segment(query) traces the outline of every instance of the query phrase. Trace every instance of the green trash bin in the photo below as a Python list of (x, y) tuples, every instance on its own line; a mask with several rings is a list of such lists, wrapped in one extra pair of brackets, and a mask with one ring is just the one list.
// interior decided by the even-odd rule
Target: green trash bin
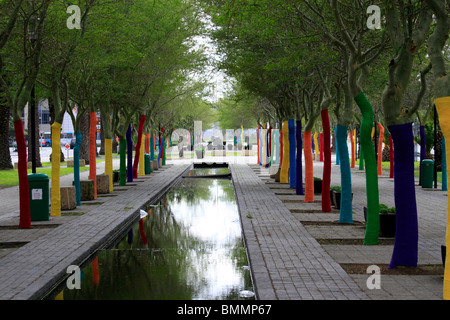
[(50, 213), (49, 208), (49, 179), (46, 174), (38, 173), (28, 174), (29, 187), (30, 207), (30, 211), (31, 221), (44, 221), (49, 220)]
[(151, 172), (150, 156), (151, 155), (146, 153), (145, 155), (144, 153), (145, 165), (145, 174), (150, 174)]
[(422, 188), (431, 188), (433, 187), (434, 175), (434, 161), (430, 159), (424, 159), (421, 164), (422, 166), (422, 176), (421, 178)]

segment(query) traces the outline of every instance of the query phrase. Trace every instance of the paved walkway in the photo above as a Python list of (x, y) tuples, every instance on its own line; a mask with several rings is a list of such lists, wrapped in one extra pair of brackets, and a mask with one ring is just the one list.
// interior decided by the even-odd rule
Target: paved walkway
[[(443, 276), (440, 247), (445, 241), (447, 193), (440, 190), (428, 190), (417, 187), (416, 192), (419, 220), (419, 269), (398, 268), (395, 272), (384, 268), (390, 262), (393, 246), (392, 239), (385, 239), (376, 246), (362, 246), (365, 230), (362, 207), (366, 204), (365, 191), (365, 174), (357, 169), (352, 169), (354, 225), (337, 224), (339, 211), (334, 209), (332, 213), (321, 213), (320, 195), (316, 195), (316, 202), (308, 205), (288, 185), (274, 182), (267, 171), (256, 165), (256, 157), (213, 157), (214, 161), (232, 160), (231, 169), (256, 291), (258, 299), (317, 299), (328, 300), (341, 299), (352, 300), (369, 299), (382, 300), (405, 299), (423, 300), (428, 299), (442, 299), (442, 288)], [(18, 196), (17, 187), (0, 190), (0, 243), (18, 243), (18, 248), (0, 249), (0, 299), (35, 299), (46, 289), (54, 285), (55, 276), (62, 276), (69, 264), (76, 264), (87, 258), (87, 252), (94, 250), (113, 234), (135, 221), (140, 202), (135, 200), (144, 195), (151, 199), (170, 185), (170, 181), (180, 174), (192, 161), (191, 159), (171, 161), (159, 173), (144, 177), (123, 188), (115, 188), (114, 196), (101, 198), (102, 204), (95, 206), (84, 204), (75, 211), (85, 211), (84, 215), (64, 215), (44, 223), (35, 222), (32, 229), (23, 230), (11, 229), (10, 225), (18, 225)], [(380, 202), (393, 207), (393, 179), (389, 179), (387, 171), (379, 180)], [(367, 265), (378, 265), (381, 269), (381, 289), (367, 289)], [(332, 164), (332, 185), (340, 185), (339, 166)], [(322, 176), (323, 162), (314, 162), (314, 176)], [(69, 175), (61, 178), (61, 185), (71, 185), (73, 177)], [(97, 165), (98, 173), (103, 173), (103, 163)], [(52, 224), (63, 224), (57, 228), (48, 228)], [(109, 225), (105, 228), (104, 221), (110, 221)], [(113, 166), (118, 168), (118, 159)]]
[[(440, 189), (424, 189), (417, 185), (416, 191), (419, 225), (419, 268), (398, 267), (392, 270), (387, 269), (393, 250), (393, 238), (380, 238), (380, 244), (375, 246), (363, 246), (365, 227), (362, 207), (366, 205), (365, 184), (365, 174), (357, 169), (352, 169), (354, 225), (338, 224), (339, 210), (334, 209), (332, 213), (321, 213), (320, 195), (315, 195), (316, 203), (312, 204), (303, 203), (303, 196), (295, 194), (295, 189), (290, 189), (288, 184), (277, 183), (270, 179), (268, 172), (253, 164), (250, 170), (244, 167), (234, 168), (236, 178), (242, 174), (253, 181), (243, 193), (247, 197), (239, 200), (240, 208), (245, 208), (250, 214), (251, 218), (245, 218), (245, 214), (241, 211), (246, 237), (253, 232), (256, 241), (262, 255), (256, 254), (256, 260), (263, 259), (268, 270), (260, 269), (266, 277), (260, 276), (261, 281), (257, 285), (264, 284), (263, 296), (285, 299), (349, 299), (402, 300), (442, 300), (443, 271), (441, 255), (441, 244), (445, 244), (447, 196), (447, 192)], [(380, 202), (394, 207), (394, 183), (387, 171), (379, 179)], [(368, 265), (377, 265), (380, 269), (381, 289), (368, 289), (367, 280), (373, 274), (367, 272)], [(340, 185), (339, 166), (333, 164), (331, 185)], [(314, 175), (322, 177), (323, 162), (314, 162)], [(250, 187), (256, 184), (262, 197), (252, 193)], [(351, 277), (350, 282), (336, 265), (336, 262)], [(354, 284), (359, 287), (360, 294), (355, 291)], [(314, 238), (320, 245), (317, 250)], [(256, 201), (248, 200), (254, 196)], [(292, 216), (286, 213), (286, 207)], [(260, 181), (254, 180), (257, 175)], [(278, 230), (282, 224), (282, 231)], [(330, 262), (330, 256), (334, 262)]]

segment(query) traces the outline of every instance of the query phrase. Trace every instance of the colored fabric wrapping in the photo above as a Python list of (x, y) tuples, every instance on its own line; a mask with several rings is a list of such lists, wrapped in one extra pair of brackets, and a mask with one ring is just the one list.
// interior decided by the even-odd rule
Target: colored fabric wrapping
[(320, 148), (318, 140), (319, 133), (317, 132), (314, 133), (314, 138), (315, 154), (315, 160), (317, 161), (319, 160)]
[(51, 199), (50, 216), (61, 216), (61, 208), (60, 185), (60, 177), (61, 141), (60, 137), (61, 127), (61, 123), (55, 122), (51, 125), (52, 145), (52, 166), (51, 189)]
[(19, 228), (31, 228), (30, 200), (29, 197), (29, 187), (27, 167), (27, 157), (26, 144), (25, 140), (23, 127), (22, 120), (14, 121), (14, 127), (17, 146), (18, 160), (18, 167), (19, 189), (19, 205), (20, 211)]
[(348, 127), (346, 126), (338, 125), (336, 128), (337, 146), (339, 150), (340, 160), (341, 193), (340, 211), (339, 222), (342, 223), (353, 223), (352, 214), (352, 190), (351, 173), (350, 162), (348, 154), (347, 135)]
[(126, 134), (127, 146), (127, 182), (132, 182), (133, 180), (133, 162), (132, 158), (133, 144), (132, 139), (131, 124), (129, 124)]
[[(167, 150), (166, 144), (163, 144), (162, 155), (162, 165), (165, 166), (166, 164), (166, 148)], [(164, 138), (163, 141), (167, 141), (168, 138)]]
[(289, 119), (288, 122), (288, 128), (289, 150), (289, 176), (290, 188), (296, 188), (296, 151), (295, 130), (295, 123), (294, 119)]
[(417, 266), (418, 256), (418, 223), (416, 202), (414, 172), (414, 140), (412, 128), (412, 123), (407, 123), (399, 125), (389, 126), (389, 130), (392, 136), (394, 145), (394, 158), (396, 164), (394, 170), (394, 196), (396, 212), (396, 227), (394, 248), (389, 268), (394, 268), (397, 266), (409, 266), (413, 267)]
[(373, 110), (371, 105), (362, 91), (354, 99), (360, 109), (362, 115), (362, 119), (360, 129), (360, 135), (361, 147), (363, 151), (366, 170), (365, 169), (366, 178), (367, 215), (366, 231), (364, 241), (364, 245), (373, 245), (378, 244), (379, 230), (379, 200), (378, 179), (374, 148), (373, 147), (371, 136), (373, 124)]
[(267, 152), (268, 165), (267, 163), (266, 167), (267, 167), (271, 166), (272, 162), (271, 164), (272, 145), (271, 143), (272, 141), (272, 127), (269, 127), (267, 135), (267, 147), (268, 145)]
[(364, 155), (363, 150), (364, 149), (360, 148), (359, 155), (359, 170), (364, 170)]
[(112, 150), (112, 140), (111, 138), (107, 138), (104, 142), (105, 146), (105, 172), (109, 177), (109, 192), (113, 191), (113, 171)]
[(271, 150), (270, 159), (271, 165), (275, 164), (276, 162), (276, 148), (275, 143), (276, 145), (275, 138), (275, 131), (273, 128), (271, 131)]
[(323, 148), (324, 143), (323, 138), (323, 133), (320, 133), (319, 136), (319, 152), (320, 162), (323, 162), (324, 160), (323, 156), (324, 152), (324, 148)]
[(127, 181), (127, 170), (126, 161), (127, 147), (127, 143), (126, 139), (121, 138), (119, 141), (120, 145), (119, 151), (120, 153), (120, 164), (119, 185), (121, 186), (125, 186)]
[(445, 139), (446, 138), (442, 137), (442, 191), (447, 191), (447, 174), (446, 153), (446, 148)]
[(155, 153), (154, 155), (155, 149), (154, 145), (155, 143), (154, 138), (152, 135), (150, 138), (150, 156), (152, 163), (155, 159)]
[[(142, 142), (143, 127), (146, 117), (145, 115), (141, 115), (139, 123), (137, 138), (137, 141), (135, 151), (135, 157), (132, 170), (133, 172), (133, 178), (136, 179), (138, 178), (138, 170), (139, 164), (141, 161), (141, 153), (143, 153)], [(144, 170), (144, 174), (145, 176), (145, 172)]]
[(134, 239), (134, 235), (133, 228), (131, 228), (128, 232), (127, 236), (127, 240), (128, 244), (132, 244)]
[(145, 227), (143, 219), (140, 219), (139, 222), (139, 229), (141, 237), (142, 242), (145, 246), (146, 245), (148, 244), (148, 240), (145, 233)]
[(323, 142), (323, 157), (324, 165), (323, 169), (322, 188), (322, 212), (331, 212), (330, 188), (331, 176), (331, 163), (330, 130), (330, 123), (327, 109), (324, 110), (321, 110), (321, 116), (323, 128), (322, 140)]
[(262, 129), (260, 139), (261, 137), (261, 156), (260, 154), (261, 161), (261, 165), (262, 167), (266, 167), (267, 160), (266, 155), (267, 149), (266, 130), (267, 129)]
[(163, 155), (163, 151), (164, 147), (165, 137), (164, 137), (161, 139), (162, 143), (159, 149), (158, 164), (161, 164), (162, 166)]
[(353, 133), (353, 131), (350, 131), (350, 135), (351, 149), (351, 168), (355, 168), (356, 161), (355, 160), (355, 143)]
[(262, 150), (264, 142), (263, 141), (263, 136), (262, 132), (263, 128), (261, 127), (259, 131), (259, 165), (262, 166), (263, 158), (264, 157), (263, 150)]
[(302, 129), (301, 120), (297, 120), (296, 123), (296, 142), (297, 146), (296, 161), (296, 194), (299, 195), (304, 195), (302, 171), (303, 171), (302, 166), (302, 151), (303, 147), (302, 142)]
[(392, 136), (389, 136), (389, 144), (390, 148), (389, 152), (390, 166), (390, 178), (394, 178), (394, 149)]
[(284, 148), (283, 143), (283, 132), (282, 127), (280, 131), (279, 129), (280, 135), (280, 167), (282, 166), (283, 158), (283, 152)]
[(257, 164), (260, 165), (260, 138), (259, 134), (260, 130), (259, 126), (256, 130), (257, 144)]
[(283, 138), (283, 162), (281, 166), (280, 179), (280, 183), (289, 183), (289, 138), (288, 125), (288, 121), (284, 121), (282, 126)]
[[(450, 139), (450, 97), (442, 97), (434, 100), (435, 105), (438, 113), (440, 126), (444, 137), (447, 141)], [(443, 285), (443, 296), (444, 300), (450, 300), (450, 266), (449, 262), (450, 260), (448, 252), (446, 255), (445, 264), (444, 278)], [(447, 217), (446, 240), (446, 248), (450, 248), (450, 197), (447, 197)], [(446, 148), (446, 158), (450, 158), (450, 148)], [(448, 175), (449, 166), (447, 166), (446, 174)]]
[(145, 147), (145, 135), (142, 135), (140, 152), (139, 155), (139, 174), (140, 176), (144, 176), (145, 174), (145, 151), (144, 153)]
[(316, 151), (315, 141), (314, 134), (311, 138), (312, 153), (313, 153), (315, 157), (315, 152), (316, 154), (315, 149)]
[(97, 198), (97, 194), (96, 163), (96, 153), (97, 149), (96, 142), (97, 127), (96, 129), (97, 120), (97, 116), (96, 112), (90, 112), (90, 118), (89, 141), (89, 179), (94, 181), (94, 198)]
[(305, 168), (305, 193), (304, 202), (314, 202), (314, 187), (313, 164), (313, 155), (311, 146), (312, 144), (312, 133), (309, 131), (305, 131), (303, 135), (304, 135), (304, 146)]
[(150, 134), (148, 133), (146, 134), (145, 135), (145, 153), (150, 154)]
[[(82, 140), (82, 135), (81, 133), (78, 129), (76, 132), (75, 130), (75, 135), (74, 156), (74, 184), (76, 192), (76, 205), (79, 206), (81, 205), (81, 195), (80, 174), (80, 151)], [(105, 153), (106, 151), (106, 144), (105, 146)]]
[(274, 129), (274, 144), (275, 152), (274, 150), (275, 160), (275, 164), (279, 165), (280, 163), (280, 133), (279, 129)]
[(420, 134), (420, 156), (419, 175), (419, 185), (422, 185), (422, 162), (426, 157), (426, 143), (425, 126), (421, 125), (419, 130)]
[(93, 284), (94, 286), (98, 286), (99, 282), (99, 272), (98, 257), (96, 257), (92, 262), (92, 270), (93, 280), (92, 278)]
[(382, 175), (382, 146), (384, 138), (384, 127), (380, 124), (382, 123), (378, 123), (377, 125), (380, 131), (379, 137), (378, 148), (378, 158), (377, 165), (378, 175)]

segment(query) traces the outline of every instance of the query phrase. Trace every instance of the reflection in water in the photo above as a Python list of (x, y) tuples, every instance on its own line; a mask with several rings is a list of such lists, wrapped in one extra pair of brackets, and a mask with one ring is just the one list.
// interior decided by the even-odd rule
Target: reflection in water
[(182, 183), (167, 193), (158, 206), (143, 208), (148, 214), (112, 249), (102, 251), (90, 266), (85, 268), (80, 290), (63, 290), (64, 299), (111, 299), (122, 300), (129, 299), (168, 299), (172, 300), (185, 299), (241, 299), (238, 292), (246, 290), (253, 291), (246, 253), (242, 243), (240, 222), (232, 184), (230, 180), (202, 179), (184, 179)]
[(197, 176), (212, 175), (216, 175), (229, 174), (230, 172), (228, 168), (208, 168), (206, 169), (197, 169), (191, 170), (188, 174), (188, 176)]

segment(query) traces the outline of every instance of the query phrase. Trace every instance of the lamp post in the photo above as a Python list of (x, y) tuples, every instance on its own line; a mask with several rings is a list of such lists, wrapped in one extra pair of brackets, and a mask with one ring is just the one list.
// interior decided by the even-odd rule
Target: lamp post
[[(31, 145), (32, 167), (32, 173), (36, 173), (36, 153), (35, 124), (36, 117), (35, 112), (35, 85), (33, 84), (31, 91), (29, 104), (31, 121)], [(34, 48), (34, 46), (37, 39), (36, 28), (36, 17), (33, 16), (30, 21), (28, 28), (29, 39), (31, 43), (32, 51)]]

